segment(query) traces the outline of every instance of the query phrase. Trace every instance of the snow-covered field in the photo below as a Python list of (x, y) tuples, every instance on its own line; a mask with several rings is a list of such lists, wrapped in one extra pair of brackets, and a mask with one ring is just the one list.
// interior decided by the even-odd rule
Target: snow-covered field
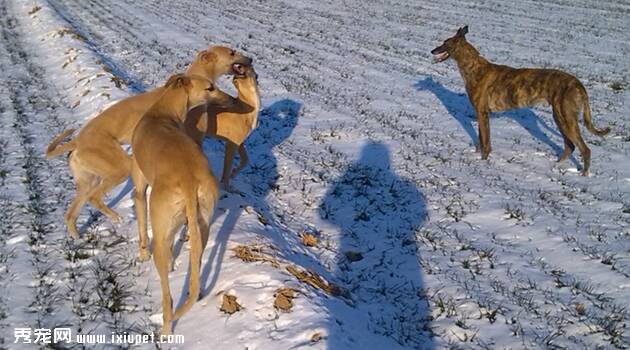
[[(232, 182), (239, 193), (222, 193), (202, 263), (203, 298), (176, 324), (173, 333), (184, 336), (185, 344), (161, 345), (165, 348), (190, 349), (610, 349), (630, 347), (630, 60), (630, 3), (612, 0), (500, 1), (311, 1), (101, 0), (0, 0), (0, 349), (85, 347), (77, 342), (52, 344), (15, 342), (15, 328), (45, 329), (70, 328), (73, 334), (148, 334), (159, 329), (161, 318), (160, 289), (153, 263), (136, 263), (137, 235), (129, 182), (112, 191), (108, 201), (125, 219), (119, 226), (85, 209), (79, 223), (85, 231), (80, 241), (68, 242), (62, 216), (75, 191), (64, 156), (46, 161), (42, 151), (51, 138), (66, 127), (79, 127), (113, 101), (162, 83), (172, 73), (182, 71), (198, 51), (212, 44), (228, 45), (254, 58), (263, 102), (260, 123), (247, 142), (252, 164)], [(567, 163), (554, 163), (564, 144), (547, 107), (496, 114), (491, 119), (493, 151), (488, 162), (475, 153), (476, 122), (454, 62), (433, 64), (429, 51), (465, 23), (471, 27), (467, 37), (489, 60), (521, 67), (555, 67), (576, 75), (588, 87), (595, 126), (613, 128), (605, 139), (582, 132), (594, 155), (590, 178), (579, 176), (579, 151)], [(170, 277), (175, 304), (184, 298), (181, 291), (187, 277), (188, 250), (179, 242), (177, 267)], [(279, 288), (294, 288), (293, 308), (286, 312), (274, 307)], [(220, 171), (222, 144), (209, 140), (203, 145), (217, 175)], [(230, 315), (220, 310), (225, 296), (233, 296), (243, 308)], [(156, 344), (99, 344), (100, 348), (156, 348)], [(233, 92), (227, 78), (220, 85)]]

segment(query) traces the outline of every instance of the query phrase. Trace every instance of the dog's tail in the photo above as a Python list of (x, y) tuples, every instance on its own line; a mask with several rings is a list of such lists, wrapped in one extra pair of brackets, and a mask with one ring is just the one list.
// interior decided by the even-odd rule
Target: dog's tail
[(74, 133), (75, 129), (67, 129), (62, 132), (58, 135), (54, 137), (47, 147), (46, 152), (46, 157), (49, 158), (55, 157), (57, 156), (73, 150), (76, 148), (76, 144), (75, 140), (71, 140), (65, 144), (61, 145), (62, 140)]
[(582, 85), (581, 89), (583, 93), (583, 113), (584, 123), (586, 127), (589, 131), (595, 135), (600, 136), (604, 136), (610, 132), (610, 128), (608, 127), (602, 129), (598, 129), (594, 126), (592, 121), (591, 114), (590, 105), (588, 95), (584, 87)]
[(198, 190), (196, 185), (186, 184), (185, 186), (187, 193), (184, 193), (186, 197), (185, 202), (185, 209), (187, 221), (189, 241), (191, 246), (190, 257), (190, 269), (188, 294), (184, 304), (176, 309), (173, 316), (173, 321), (178, 319), (190, 309), (199, 297), (200, 291), (200, 269), (202, 252), (203, 252), (201, 231), (199, 226), (198, 215)]

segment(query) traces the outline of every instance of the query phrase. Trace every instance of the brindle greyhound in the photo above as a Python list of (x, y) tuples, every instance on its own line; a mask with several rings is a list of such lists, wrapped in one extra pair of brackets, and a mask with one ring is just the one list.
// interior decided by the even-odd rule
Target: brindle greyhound
[(609, 128), (599, 129), (593, 127), (588, 96), (585, 88), (577, 78), (567, 73), (552, 69), (520, 69), (494, 64), (486, 60), (465, 38), (468, 31), (468, 25), (457, 31), (456, 35), (447, 39), (439, 46), (430, 52), (436, 56), (436, 62), (442, 62), (451, 57), (455, 60), (465, 84), (467, 94), (473, 105), (477, 116), (482, 159), (487, 159), (491, 150), (488, 113), (504, 111), (509, 109), (526, 107), (542, 103), (551, 104), (554, 118), (564, 139), (564, 150), (557, 162), (565, 160), (570, 156), (577, 145), (583, 158), (584, 166), (581, 174), (588, 177), (590, 164), (590, 150), (582, 139), (578, 124), (578, 113), (583, 112), (585, 126), (592, 133), (599, 136), (607, 135)]

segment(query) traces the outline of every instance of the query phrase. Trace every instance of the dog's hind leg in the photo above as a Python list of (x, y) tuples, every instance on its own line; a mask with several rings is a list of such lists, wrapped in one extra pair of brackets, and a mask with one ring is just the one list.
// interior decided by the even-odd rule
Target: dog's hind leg
[(569, 138), (566, 137), (563, 132), (564, 145), (564, 149), (562, 154), (558, 157), (557, 162), (561, 162), (566, 160), (573, 152), (575, 148), (575, 145), (571, 142)]
[(146, 193), (148, 184), (134, 160), (132, 162), (131, 176), (134, 184), (134, 202), (137, 224), (138, 224), (139, 246), (138, 261), (147, 261), (151, 255), (148, 249), (147, 215), (147, 198)]
[(564, 121), (560, 118), (562, 118), (557, 108), (553, 107), (553, 116), (556, 123), (560, 131), (564, 141), (564, 149), (562, 154), (558, 158), (557, 162), (561, 162), (565, 160), (574, 152), (575, 146), (567, 136), (567, 131), (564, 125)]
[(224, 160), (221, 182), (226, 190), (229, 191), (229, 181), (231, 177), (232, 169), (232, 163), (234, 158), (234, 154), (238, 146), (232, 142), (226, 139), (225, 143)]
[(107, 216), (114, 222), (118, 222), (122, 221), (120, 215), (105, 205), (101, 199), (116, 186), (123, 182), (130, 175), (131, 161), (126, 152), (117, 144), (113, 143), (110, 147), (106, 147), (102, 149), (80, 149), (82, 162), (82, 166), (87, 171), (94, 174), (98, 174), (101, 179), (100, 183), (89, 191), (88, 196), (89, 201), (100, 211)]
[(108, 177), (103, 179), (100, 184), (91, 190), (88, 197), (91, 204), (105, 215), (110, 218), (113, 222), (118, 223), (122, 222), (122, 219), (120, 215), (110, 208), (106, 206), (102, 199), (108, 192), (123, 181), (126, 176), (122, 177)]
[(565, 123), (566, 133), (563, 133), (572, 143), (578, 147), (582, 156), (584, 165), (582, 171), (582, 176), (588, 176), (589, 172), (591, 156), (591, 152), (581, 136), (577, 118), (578, 118), (578, 112), (576, 107), (572, 103), (565, 100), (562, 105), (560, 117), (564, 119)]
[(98, 184), (98, 177), (80, 170), (75, 167), (74, 168), (71, 163), (71, 168), (76, 185), (76, 195), (64, 215), (64, 220), (71, 238), (74, 239), (79, 239), (79, 234), (76, 226), (76, 222), (82, 208), (88, 200), (90, 191)]
[(239, 161), (239, 165), (232, 171), (231, 178), (234, 178), (240, 171), (246, 167), (249, 162), (247, 151), (244, 144), (241, 144), (238, 148), (239, 156), (240, 160)]
[(162, 294), (163, 324), (161, 334), (171, 334), (171, 325), (173, 318), (173, 312), (172, 301), (168, 277), (172, 259), (172, 246), (176, 229), (180, 227), (176, 218), (178, 211), (176, 204), (172, 197), (172, 191), (156, 186), (152, 190), (149, 207), (153, 237), (153, 260), (159, 275)]
[(207, 243), (209, 235), (209, 228), (213, 213), (216, 206), (218, 196), (216, 180), (211, 175), (204, 180), (200, 182), (198, 199), (199, 209), (199, 225), (202, 238), (202, 252)]
[(172, 258), (172, 251), (169, 243), (165, 241), (167, 237), (160, 237), (154, 239), (153, 248), (153, 260), (159, 275), (162, 294), (162, 300), (163, 322), (161, 334), (171, 334), (171, 324), (173, 317), (171, 292), (170, 291), (168, 276), (170, 267), (170, 262)]
[(588, 176), (589, 172), (591, 157), (591, 151), (583, 140), (580, 134), (579, 128), (576, 124), (573, 128), (575, 129), (570, 138), (573, 143), (576, 144), (579, 149), (582, 156), (584, 165), (581, 175), (584, 176)]
[(120, 223), (122, 220), (121, 216), (110, 208), (103, 202), (102, 197), (93, 196), (88, 199), (90, 204), (95, 208), (105, 215), (111, 220), (116, 223)]

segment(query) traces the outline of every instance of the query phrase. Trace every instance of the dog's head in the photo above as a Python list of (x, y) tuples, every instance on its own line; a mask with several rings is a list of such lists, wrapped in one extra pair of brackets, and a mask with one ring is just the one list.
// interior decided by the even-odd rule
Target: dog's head
[(209, 78), (215, 79), (222, 75), (243, 75), (246, 67), (251, 66), (253, 61), (251, 58), (241, 54), (232, 49), (221, 46), (212, 46), (206, 50), (202, 51), (198, 54), (197, 60), (206, 67), (205, 71), (211, 73), (212, 77)]
[(435, 48), (431, 52), (435, 57), (435, 62), (437, 63), (445, 61), (455, 53), (456, 53), (461, 44), (466, 42), (465, 36), (468, 32), (468, 25), (463, 27), (459, 28), (457, 32), (454, 36), (447, 39), (443, 42), (443, 44)]
[(177, 74), (170, 77), (165, 85), (166, 89), (183, 89), (187, 95), (188, 103), (188, 110), (203, 104), (208, 104), (222, 108), (230, 108), (234, 103), (234, 98), (228, 94), (218, 89), (214, 83), (205, 77), (194, 75)]

